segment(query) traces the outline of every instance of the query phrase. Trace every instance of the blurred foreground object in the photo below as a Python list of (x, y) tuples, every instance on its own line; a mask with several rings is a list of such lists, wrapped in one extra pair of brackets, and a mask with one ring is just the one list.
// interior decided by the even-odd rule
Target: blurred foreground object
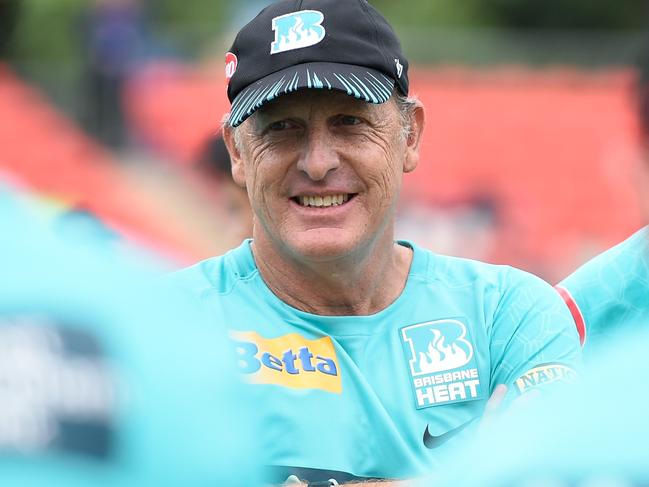
[(600, 354), (580, 385), (570, 392), (547, 401), (539, 401), (485, 430), (471, 446), (466, 445), (449, 453), (443, 475), (420, 483), (423, 487), (636, 487), (649, 486), (649, 451), (647, 447), (649, 394), (648, 388), (638, 386), (649, 373), (649, 363), (646, 359), (646, 350), (649, 345), (648, 323), (638, 322), (635, 327), (642, 330), (610, 342), (605, 354)]
[[(557, 288), (569, 307), (575, 320), (582, 344), (585, 348), (589, 357), (601, 346), (600, 352), (609, 347), (611, 339), (615, 336), (632, 332), (641, 323), (649, 324), (649, 230), (645, 227), (621, 243), (588, 262), (560, 283)], [(597, 353), (591, 358), (598, 358)]]
[(232, 357), (225, 335), (212, 326), (198, 305), (161, 284), (151, 269), (145, 270), (112, 252), (102, 239), (64, 244), (36, 222), (33, 213), (17, 202), (13, 195), (0, 190), (0, 266), (3, 275), (0, 281), (0, 485), (131, 486), (180, 486), (219, 485), (248, 487), (255, 484), (251, 452), (245, 396), (231, 367)]

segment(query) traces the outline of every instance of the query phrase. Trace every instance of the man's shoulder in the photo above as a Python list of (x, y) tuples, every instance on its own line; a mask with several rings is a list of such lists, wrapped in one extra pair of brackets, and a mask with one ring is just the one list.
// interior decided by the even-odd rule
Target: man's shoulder
[(649, 257), (649, 227), (644, 227), (622, 242), (596, 256), (587, 262), (560, 283), (560, 286), (568, 288), (578, 286), (583, 282), (591, 280), (602, 281), (603, 273), (615, 273), (620, 272), (624, 274), (634, 270), (638, 262), (647, 262)]
[[(431, 258), (435, 263), (430, 264), (428, 287), (440, 295), (439, 291), (461, 305), (461, 309), (478, 310), (493, 343), (501, 344), (516, 343), (511, 353), (524, 354), (526, 346), (533, 343), (542, 345), (552, 341), (557, 336), (556, 344), (565, 343), (565, 350), (578, 351), (577, 335), (568, 310), (558, 294), (549, 283), (531, 273), (510, 266), (493, 264), (457, 257), (438, 256), (434, 254)], [(549, 362), (553, 361), (551, 352), (546, 351)], [(433, 287), (437, 281), (442, 287)]]
[(167, 276), (170, 282), (195, 295), (202, 295), (208, 292), (223, 294), (230, 293), (239, 280), (248, 278), (257, 272), (252, 257), (248, 255), (247, 242), (244, 242), (240, 247), (233, 249), (225, 254), (206, 259), (188, 267), (176, 271)]
[(649, 228), (645, 227), (624, 241), (593, 258), (559, 283), (558, 287), (566, 290), (577, 302), (579, 306), (587, 306), (590, 301), (596, 302), (599, 308), (606, 301), (619, 301), (622, 296), (628, 295), (624, 289), (646, 290), (649, 286)]
[(576, 321), (581, 322), (585, 333), (597, 335), (607, 329), (613, 330), (624, 325), (633, 324), (640, 319), (645, 319), (649, 313), (649, 305), (645, 297), (649, 289), (649, 228), (645, 227), (624, 241), (590, 260), (561, 282), (557, 286), (576, 317)]
[(530, 273), (508, 265), (490, 263), (467, 258), (437, 254), (429, 250), (419, 248), (415, 250), (426, 256), (428, 263), (425, 269), (425, 277), (429, 280), (440, 281), (448, 285), (457, 287), (472, 286), (495, 288), (503, 291), (512, 286), (530, 285), (536, 287), (550, 287), (547, 283), (538, 277)]

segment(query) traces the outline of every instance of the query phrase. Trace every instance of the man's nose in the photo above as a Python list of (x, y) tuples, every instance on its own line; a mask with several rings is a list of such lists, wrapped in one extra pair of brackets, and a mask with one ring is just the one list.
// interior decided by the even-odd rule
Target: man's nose
[(298, 169), (307, 174), (311, 180), (318, 181), (323, 180), (329, 172), (339, 167), (340, 161), (337, 149), (335, 143), (327, 132), (325, 127), (309, 131), (302, 153), (297, 165)]

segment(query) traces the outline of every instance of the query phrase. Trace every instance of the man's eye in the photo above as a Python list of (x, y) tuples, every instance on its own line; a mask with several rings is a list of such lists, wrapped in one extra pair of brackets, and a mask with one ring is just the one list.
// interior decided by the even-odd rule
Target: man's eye
[(359, 124), (361, 122), (360, 118), (354, 116), (348, 115), (341, 115), (339, 119), (339, 124), (341, 125), (350, 126)]
[(285, 120), (280, 120), (282, 121), (277, 121), (272, 123), (268, 125), (268, 130), (273, 131), (281, 131), (289, 129), (293, 127), (294, 126), (290, 122)]

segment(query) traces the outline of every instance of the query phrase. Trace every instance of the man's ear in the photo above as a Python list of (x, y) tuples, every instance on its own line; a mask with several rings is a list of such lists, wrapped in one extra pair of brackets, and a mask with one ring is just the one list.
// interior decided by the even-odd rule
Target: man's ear
[(414, 170), (417, 166), (419, 159), (420, 144), (425, 124), (425, 116), (424, 107), (418, 99), (417, 103), (411, 114), (410, 121), (410, 129), (406, 139), (406, 158), (404, 164), (404, 172), (408, 173)]
[(241, 152), (235, 141), (235, 130), (242, 130), (242, 128), (233, 128), (227, 125), (223, 126), (223, 138), (231, 159), (231, 167), (232, 177), (235, 183), (244, 189), (246, 186), (246, 181), (245, 170)]

